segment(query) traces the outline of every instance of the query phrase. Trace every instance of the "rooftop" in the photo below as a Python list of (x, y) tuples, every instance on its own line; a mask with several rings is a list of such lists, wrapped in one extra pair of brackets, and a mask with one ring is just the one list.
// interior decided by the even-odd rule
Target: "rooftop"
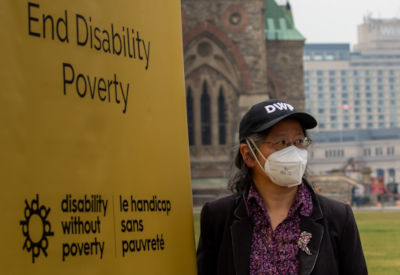
[(313, 141), (317, 143), (330, 142), (334, 142), (347, 141), (345, 142), (355, 141), (359, 142), (362, 141), (383, 140), (387, 140), (400, 139), (400, 128), (392, 128), (388, 129), (360, 129), (354, 130), (332, 131), (318, 131), (320, 132), (313, 131), (309, 132)]
[(265, 10), (266, 8), (265, 17), (265, 36), (266, 40), (277, 41), (275, 40), (282, 41), (280, 40), (304, 41), (305, 37), (296, 29), (293, 18), (291, 8), (289, 2), (285, 5), (280, 6), (273, 0), (264, 0)]

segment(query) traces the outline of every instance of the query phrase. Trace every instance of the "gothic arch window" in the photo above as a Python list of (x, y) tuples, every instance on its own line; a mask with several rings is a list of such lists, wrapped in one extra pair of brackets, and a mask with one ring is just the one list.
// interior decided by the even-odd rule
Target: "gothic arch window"
[(201, 137), (202, 145), (211, 145), (211, 114), (210, 101), (210, 97), (208, 91), (208, 86), (206, 81), (204, 81), (203, 84), (202, 88), (201, 101), (200, 103), (201, 107)]
[(189, 141), (189, 145), (194, 145), (194, 122), (193, 103), (193, 99), (191, 87), (188, 87), (186, 91), (186, 99), (187, 113), (188, 129)]
[(218, 104), (218, 119), (219, 139), (219, 143), (220, 145), (224, 145), (226, 144), (226, 140), (227, 132), (226, 134), (227, 129), (226, 125), (227, 126), (226, 112), (225, 97), (223, 92), (223, 88), (222, 85), (219, 89)]

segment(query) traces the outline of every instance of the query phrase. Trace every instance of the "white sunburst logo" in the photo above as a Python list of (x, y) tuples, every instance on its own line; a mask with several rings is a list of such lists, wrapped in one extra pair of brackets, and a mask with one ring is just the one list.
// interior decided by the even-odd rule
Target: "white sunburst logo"
[(32, 253), (32, 263), (34, 263), (36, 258), (40, 256), (41, 252), (47, 257), (48, 240), (48, 236), (53, 236), (54, 232), (51, 231), (51, 227), (50, 223), (47, 219), (51, 208), (47, 208), (43, 205), (39, 206), (39, 195), (37, 194), (35, 199), (32, 200), (30, 204), (25, 200), (26, 207), (25, 205), (24, 213), (25, 219), (20, 221), (20, 225), (22, 226), (22, 232), (25, 238), (23, 249), (28, 251)]

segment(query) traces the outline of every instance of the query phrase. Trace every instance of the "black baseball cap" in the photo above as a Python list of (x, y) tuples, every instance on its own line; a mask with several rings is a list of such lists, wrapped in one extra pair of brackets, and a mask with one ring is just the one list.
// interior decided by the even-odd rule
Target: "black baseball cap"
[(293, 106), (280, 100), (276, 99), (272, 99), (255, 104), (252, 106), (248, 112), (244, 115), (240, 122), (239, 133), (239, 140), (241, 143), (244, 139), (252, 134), (261, 132), (270, 128), (282, 120), (286, 118), (292, 118), (296, 120), (301, 124), (304, 129), (311, 129), (317, 126), (317, 122), (315, 118), (311, 115), (307, 113), (303, 112), (297, 112)]

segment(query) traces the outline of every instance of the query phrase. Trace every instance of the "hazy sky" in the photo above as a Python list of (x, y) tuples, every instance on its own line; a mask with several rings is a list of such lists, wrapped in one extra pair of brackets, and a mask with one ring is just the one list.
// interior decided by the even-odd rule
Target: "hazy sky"
[[(306, 43), (316, 43), (320, 42), (325, 43), (333, 42), (334, 43), (346, 43), (355, 44), (357, 40), (357, 25), (361, 24), (365, 15), (370, 14), (372, 18), (400, 18), (400, 0), (289, 0), (291, 5), (294, 18), (297, 29), (307, 38)], [(277, 3), (286, 3), (286, 0), (276, 0)]]

